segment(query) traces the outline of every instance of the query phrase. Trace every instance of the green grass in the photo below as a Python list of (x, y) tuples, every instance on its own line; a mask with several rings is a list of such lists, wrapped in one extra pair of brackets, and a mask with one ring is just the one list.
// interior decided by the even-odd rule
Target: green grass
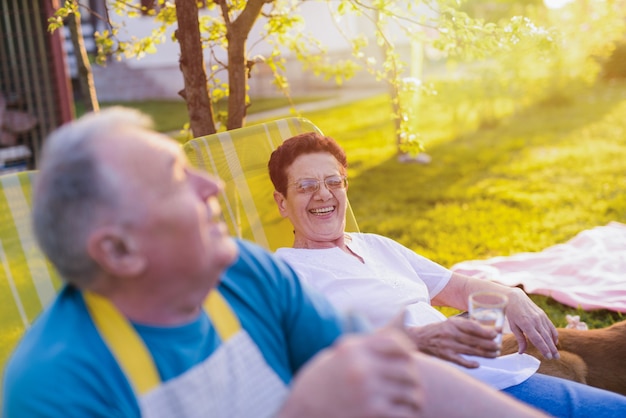
[[(537, 106), (504, 120), (492, 129), (476, 130), (470, 119), (481, 115), (465, 115), (454, 104), (462, 101), (450, 95), (445, 102), (424, 102), (417, 125), (432, 160), (430, 165), (400, 164), (396, 161), (393, 127), (388, 118), (389, 100), (383, 96), (338, 108), (304, 115), (345, 147), (349, 158), (350, 198), (361, 230), (391, 237), (420, 253), (446, 266), (462, 261), (543, 249), (569, 239), (582, 230), (614, 221), (626, 222), (626, 84), (599, 85), (561, 107)], [(587, 312), (562, 305), (549, 298), (533, 295), (534, 300), (547, 311), (557, 326), (565, 326), (565, 314), (578, 314), (593, 327), (604, 326), (623, 319), (623, 315), (603, 310)]]

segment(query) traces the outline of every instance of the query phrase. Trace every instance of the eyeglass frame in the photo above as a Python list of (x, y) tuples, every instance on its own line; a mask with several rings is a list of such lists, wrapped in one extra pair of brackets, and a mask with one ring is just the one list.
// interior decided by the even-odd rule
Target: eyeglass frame
[[(311, 194), (315, 193), (319, 191), (321, 187), (321, 183), (324, 183), (325, 187), (329, 190), (342, 190), (347, 188), (348, 184), (348, 177), (345, 175), (337, 175), (339, 174), (326, 177), (321, 180), (313, 178), (304, 178), (294, 182), (288, 184), (287, 186), (291, 186), (294, 185), (298, 186), (301, 182), (306, 181), (310, 181), (315, 182), (316, 186), (315, 190), (311, 191), (306, 191), (301, 188), (296, 188), (296, 191), (300, 194)], [(333, 178), (340, 178), (341, 181), (338, 186), (332, 187), (327, 184), (327, 180)]]

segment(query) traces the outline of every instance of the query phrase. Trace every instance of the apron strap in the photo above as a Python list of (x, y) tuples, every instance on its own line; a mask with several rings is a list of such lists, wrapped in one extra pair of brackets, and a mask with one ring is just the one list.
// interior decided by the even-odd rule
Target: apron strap
[[(151, 354), (143, 341), (131, 324), (108, 299), (88, 291), (83, 291), (83, 297), (90, 315), (99, 333), (138, 396), (146, 393), (158, 386), (162, 382)], [(203, 305), (220, 338), (224, 342), (238, 332), (241, 328), (238, 318), (222, 295), (216, 290), (211, 290)]]
[(213, 324), (223, 343), (229, 339), (241, 329), (241, 326), (238, 318), (228, 303), (218, 290), (212, 290), (205, 300), (203, 305), (206, 312)]
[(134, 389), (136, 393), (140, 395), (146, 393), (160, 384), (161, 380), (151, 355), (145, 344), (129, 322), (109, 300), (92, 292), (84, 291), (83, 296), (89, 312), (93, 321), (101, 336)]

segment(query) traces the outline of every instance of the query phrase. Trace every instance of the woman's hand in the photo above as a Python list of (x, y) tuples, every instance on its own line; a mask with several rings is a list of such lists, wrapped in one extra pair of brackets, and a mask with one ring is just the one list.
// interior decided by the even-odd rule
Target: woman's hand
[(463, 357), (462, 354), (491, 358), (497, 357), (500, 353), (500, 346), (494, 340), (500, 330), (482, 326), (478, 323), (462, 317), (452, 317), (443, 322), (435, 323), (419, 327), (408, 327), (407, 332), (417, 347), (419, 351), (460, 365), (469, 368), (475, 368), (479, 366), (478, 362), (469, 360)]
[(527, 340), (537, 348), (546, 359), (555, 359), (559, 357), (556, 345), (558, 341), (558, 332), (548, 317), (528, 296), (522, 289), (510, 287), (486, 280), (474, 278), (457, 273), (453, 273), (449, 282), (440, 293), (432, 299), (432, 304), (436, 306), (450, 306), (460, 310), (466, 310), (468, 297), (471, 293), (479, 291), (489, 291), (505, 293), (509, 299), (506, 310), (506, 314), (510, 327), (518, 342), (520, 354), (526, 351)]
[(525, 292), (518, 288), (516, 288), (508, 294), (509, 300), (506, 310), (506, 315), (511, 329), (517, 340), (519, 347), (519, 353), (525, 352), (527, 345), (527, 337), (529, 342), (534, 345), (546, 359), (558, 359), (559, 355), (556, 345), (558, 341), (558, 332), (546, 314), (529, 298)]

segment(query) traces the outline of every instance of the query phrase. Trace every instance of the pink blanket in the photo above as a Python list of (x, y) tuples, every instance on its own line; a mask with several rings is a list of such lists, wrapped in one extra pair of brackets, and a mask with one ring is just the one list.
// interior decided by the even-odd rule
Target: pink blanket
[(576, 308), (580, 307), (585, 310), (607, 309), (626, 313), (626, 224), (612, 222), (607, 225), (583, 231), (564, 244), (558, 244), (536, 253), (521, 253), (504, 257), (461, 262), (452, 267), (453, 271), (472, 276), (487, 279), (510, 286), (523, 285), (525, 292), (549, 296), (562, 303)]

